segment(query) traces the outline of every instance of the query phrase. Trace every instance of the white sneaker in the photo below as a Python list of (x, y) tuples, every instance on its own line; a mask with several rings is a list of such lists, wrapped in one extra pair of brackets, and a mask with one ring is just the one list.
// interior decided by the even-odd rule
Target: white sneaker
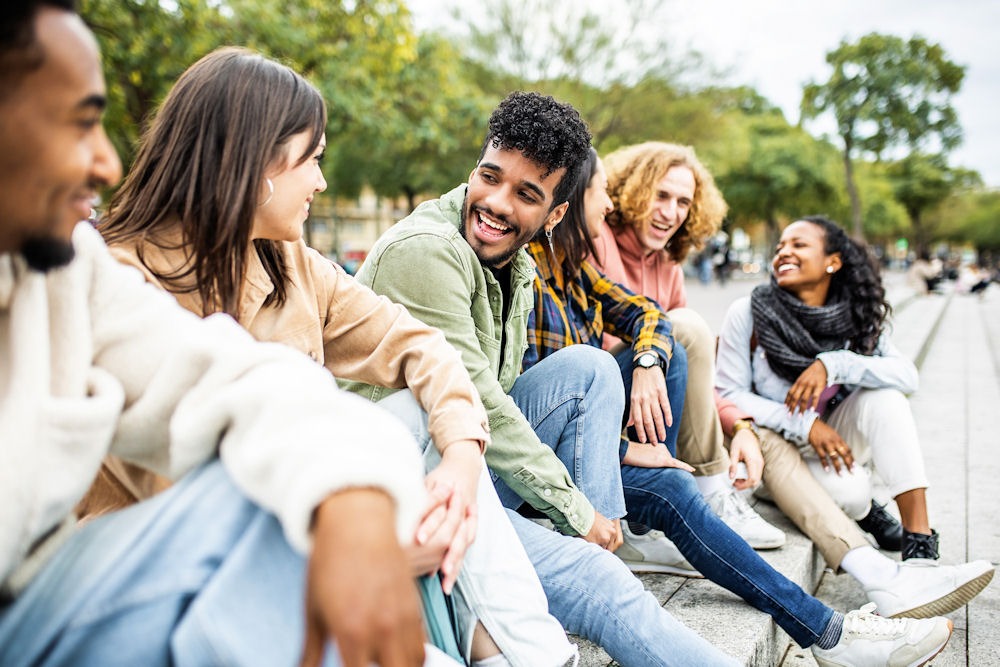
[(867, 598), (876, 604), (881, 615), (894, 617), (903, 616), (923, 618), (945, 614), (965, 605), (988, 585), (994, 574), (994, 566), (988, 561), (980, 560), (958, 565), (940, 565), (936, 561), (924, 559), (910, 559), (900, 563), (897, 575), (883, 584), (866, 589)]
[(692, 578), (704, 578), (684, 557), (673, 542), (666, 538), (662, 531), (652, 530), (643, 535), (635, 535), (629, 528), (628, 521), (622, 519), (623, 544), (613, 553), (623, 560), (633, 573), (667, 573)]
[(715, 492), (705, 498), (709, 506), (728, 526), (748, 543), (753, 549), (772, 549), (782, 547), (786, 541), (785, 533), (780, 529), (768, 523), (756, 512), (752, 509), (743, 496), (731, 487), (725, 490)]
[(940, 617), (919, 620), (910, 618), (892, 619), (884, 618), (874, 614), (875, 605), (870, 603), (857, 610), (845, 614), (842, 637), (832, 649), (821, 649), (813, 644), (812, 653), (819, 667), (915, 667), (925, 664), (942, 650), (951, 636), (953, 625), (950, 620)]

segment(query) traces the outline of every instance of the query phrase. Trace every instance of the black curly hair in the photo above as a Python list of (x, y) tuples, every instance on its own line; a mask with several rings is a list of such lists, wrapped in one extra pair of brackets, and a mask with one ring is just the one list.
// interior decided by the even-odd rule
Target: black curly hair
[(534, 92), (516, 91), (507, 96), (492, 113), (480, 155), (480, 161), (488, 148), (519, 151), (530, 161), (546, 169), (545, 176), (561, 168), (567, 169), (554, 190), (552, 208), (566, 201), (576, 181), (582, 163), (586, 160), (591, 141), (591, 133), (577, 111), (571, 105), (558, 102), (554, 98)]
[(21, 78), (42, 65), (45, 57), (35, 35), (34, 22), (37, 13), (44, 7), (50, 7), (76, 13), (77, 9), (75, 0), (8, 0), (0, 10), (0, 102), (13, 92)]
[(814, 215), (796, 218), (801, 221), (809, 222), (821, 228), (825, 234), (824, 250), (827, 255), (839, 252), (843, 267), (832, 275), (827, 302), (842, 299), (850, 303), (850, 314), (856, 333), (850, 340), (849, 347), (852, 351), (866, 355), (873, 354), (892, 308), (886, 299), (878, 262), (868, 246), (849, 237), (837, 223), (823, 216)]

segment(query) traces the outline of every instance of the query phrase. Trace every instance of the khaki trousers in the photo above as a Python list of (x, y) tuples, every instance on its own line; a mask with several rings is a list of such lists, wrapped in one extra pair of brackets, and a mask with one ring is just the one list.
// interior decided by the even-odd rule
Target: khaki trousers
[(760, 428), (761, 444), (764, 461), (763, 483), (767, 491), (781, 510), (818, 548), (828, 565), (836, 571), (847, 551), (862, 546), (871, 546), (864, 534), (854, 521), (844, 513), (830, 495), (812, 474), (798, 447), (770, 429)]

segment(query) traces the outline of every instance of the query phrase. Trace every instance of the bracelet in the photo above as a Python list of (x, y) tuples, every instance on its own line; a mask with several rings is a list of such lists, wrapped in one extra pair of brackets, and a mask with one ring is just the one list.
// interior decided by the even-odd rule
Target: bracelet
[(761, 442), (759, 430), (756, 424), (753, 420), (743, 419), (738, 419), (733, 424), (733, 437), (741, 430), (747, 429), (751, 431), (759, 443)]

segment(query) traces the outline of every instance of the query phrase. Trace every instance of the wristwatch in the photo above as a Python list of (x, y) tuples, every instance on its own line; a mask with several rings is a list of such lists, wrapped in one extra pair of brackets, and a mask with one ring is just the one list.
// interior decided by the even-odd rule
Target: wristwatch
[(636, 365), (641, 368), (650, 368), (658, 365), (663, 371), (665, 364), (659, 355), (651, 352), (644, 352), (635, 361)]
[(761, 441), (760, 434), (757, 425), (753, 420), (743, 419), (738, 419), (733, 424), (733, 435), (735, 436), (740, 430), (747, 429), (753, 433), (759, 444)]

